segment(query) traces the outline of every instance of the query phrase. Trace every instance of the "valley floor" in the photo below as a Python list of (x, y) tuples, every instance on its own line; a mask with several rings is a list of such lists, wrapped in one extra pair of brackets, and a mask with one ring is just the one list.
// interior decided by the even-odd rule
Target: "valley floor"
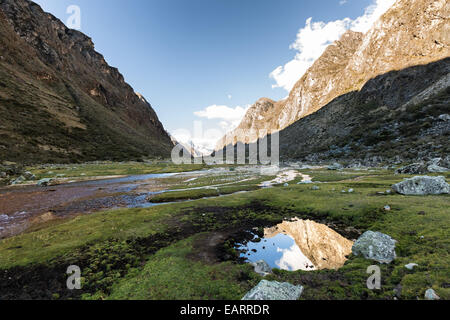
[[(128, 180), (99, 188), (113, 188), (112, 195), (141, 196), (138, 206), (126, 202), (103, 208), (78, 206), (93, 198), (83, 196), (74, 200), (71, 211), (53, 211), (44, 206), (16, 236), (5, 236), (0, 242), (0, 299), (240, 299), (262, 279), (249, 264), (242, 261), (234, 248), (247, 232), (273, 226), (289, 218), (309, 219), (325, 224), (347, 238), (354, 239), (367, 230), (380, 231), (397, 240), (397, 259), (389, 265), (381, 265), (382, 290), (369, 290), (366, 285), (368, 266), (377, 263), (352, 255), (340, 270), (300, 271), (293, 272), (278, 270), (265, 278), (305, 286), (301, 299), (423, 299), (426, 290), (432, 287), (442, 299), (450, 299), (450, 218), (450, 196), (405, 196), (385, 191), (408, 176), (394, 175), (393, 170), (377, 169), (331, 171), (320, 167), (309, 169), (293, 166), (283, 169), (299, 173), (283, 180), (268, 168), (228, 166), (218, 168), (178, 166), (155, 164), (108, 164), (28, 168), (38, 179), (59, 176), (54, 183), (65, 183), (44, 188), (49, 197), (67, 187), (68, 182), (103, 177), (136, 176), (160, 173), (174, 173), (168, 176)], [(71, 265), (80, 266), (82, 274), (82, 290), (68, 290), (66, 268)], [(0, 189), (0, 207), (19, 192), (30, 192), (26, 184)], [(119, 193), (116, 188), (131, 185), (131, 189)], [(96, 185), (97, 199), (106, 196)], [(410, 263), (419, 264), (412, 271), (404, 267)], [(277, 181), (270, 187), (263, 187), (267, 181)], [(12, 213), (0, 213), (0, 217), (11, 217)], [(313, 183), (301, 184), (309, 176)]]

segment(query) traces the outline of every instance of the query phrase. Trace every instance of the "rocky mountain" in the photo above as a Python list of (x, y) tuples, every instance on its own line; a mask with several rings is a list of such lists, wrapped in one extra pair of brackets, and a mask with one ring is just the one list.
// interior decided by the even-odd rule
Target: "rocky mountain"
[(173, 145), (152, 107), (143, 96), (135, 92), (117, 69), (109, 66), (102, 55), (96, 52), (92, 40), (81, 32), (69, 29), (58, 19), (42, 10), (39, 5), (27, 0), (0, 0), (0, 160), (5, 160), (25, 163), (139, 159), (143, 157), (169, 157)]
[(284, 129), (301, 119), (313, 114), (337, 98), (349, 93), (360, 91), (372, 79), (395, 70), (402, 70), (410, 67), (428, 64), (438, 61), (450, 56), (449, 40), (450, 28), (449, 18), (450, 14), (450, 3), (445, 0), (398, 0), (395, 4), (382, 16), (366, 34), (362, 34), (350, 31), (344, 34), (340, 40), (329, 46), (324, 53), (302, 77), (294, 87), (286, 100), (275, 102), (268, 99), (260, 100), (250, 109), (237, 129), (222, 139), (218, 144), (218, 149), (231, 143), (241, 142), (250, 143), (265, 135), (265, 131), (270, 134)]

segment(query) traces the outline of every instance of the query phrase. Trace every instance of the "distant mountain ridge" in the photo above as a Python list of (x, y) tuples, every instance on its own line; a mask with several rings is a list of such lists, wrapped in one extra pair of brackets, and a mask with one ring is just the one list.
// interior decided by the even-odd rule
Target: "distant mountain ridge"
[(287, 99), (276, 102), (266, 98), (261, 99), (251, 107), (238, 127), (218, 142), (217, 149), (221, 149), (226, 145), (239, 143), (251, 143), (267, 134), (280, 131), (288, 127), (297, 121), (314, 113), (338, 97), (351, 92), (361, 90), (369, 80), (394, 70), (401, 70), (412, 66), (428, 64), (444, 59), (450, 55), (449, 39), (450, 35), (450, 3), (445, 0), (398, 0), (395, 4), (382, 16), (366, 34), (349, 31), (344, 34), (340, 40), (329, 46), (323, 54), (295, 85)]
[(169, 157), (173, 145), (152, 107), (142, 95), (136, 93), (125, 81), (118, 69), (109, 66), (101, 54), (96, 52), (92, 40), (81, 32), (69, 29), (58, 19), (42, 10), (39, 5), (27, 0), (0, 0), (0, 160), (16, 161), (25, 163), (139, 159), (143, 157)]

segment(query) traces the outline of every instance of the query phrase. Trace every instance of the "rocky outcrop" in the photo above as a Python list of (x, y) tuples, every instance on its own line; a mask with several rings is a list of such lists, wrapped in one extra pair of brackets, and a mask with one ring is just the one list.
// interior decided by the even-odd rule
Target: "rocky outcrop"
[(436, 158), (431, 160), (427, 162), (423, 162), (411, 164), (400, 168), (396, 170), (396, 174), (415, 174), (436, 173), (440, 173), (449, 171), (448, 166), (449, 168), (449, 156), (444, 159), (440, 158)]
[(171, 141), (150, 104), (127, 84), (118, 69), (109, 66), (102, 55), (96, 52), (92, 40), (81, 32), (69, 29), (58, 19), (42, 10), (39, 5), (27, 0), (1, 0), (0, 5), (0, 83), (0, 116), (2, 120), (0, 131), (0, 158), (22, 163), (84, 161), (103, 159), (137, 159), (142, 157), (169, 156), (172, 146)]
[[(407, 108), (411, 108), (431, 99), (448, 88), (450, 81), (447, 72), (441, 72), (439, 77), (428, 78), (428, 75), (416, 75), (423, 82), (418, 86), (418, 81), (397, 93), (393, 90), (388, 94), (383, 93), (394, 81), (396, 88), (408, 82), (411, 75), (403, 74), (403, 79), (392, 71), (407, 69), (416, 66), (429, 64), (450, 57), (450, 25), (449, 21), (450, 5), (446, 0), (398, 0), (365, 35), (349, 32), (338, 42), (330, 46), (326, 51), (302, 77), (291, 92), (287, 100), (276, 102), (264, 98), (264, 107), (259, 107), (260, 102), (250, 109), (239, 127), (218, 144), (218, 148), (237, 141), (246, 142), (247, 137), (254, 138), (254, 134), (247, 134), (253, 130), (263, 129), (270, 133), (282, 130), (332, 103), (344, 105), (332, 111), (337, 113), (331, 120), (316, 116), (312, 124), (310, 120), (302, 124), (312, 127), (308, 132), (295, 132), (295, 138), (291, 135), (280, 136), (281, 144), (315, 144), (310, 139), (327, 131), (332, 134), (332, 130), (324, 129), (324, 122), (337, 122), (338, 131), (350, 133), (351, 129), (358, 125), (363, 115), (368, 116), (370, 112), (382, 113), (394, 108), (408, 112)], [(329, 154), (335, 156), (348, 151), (350, 147), (336, 139), (323, 148), (334, 146), (335, 154)], [(447, 132), (447, 127), (440, 123), (434, 132)], [(299, 153), (288, 150), (286, 157), (299, 157)], [(359, 109), (360, 116), (355, 115), (347, 119), (347, 113), (352, 113)], [(384, 128), (380, 126), (373, 135), (383, 133)], [(371, 126), (369, 122), (363, 121), (361, 126)], [(365, 94), (354, 94), (362, 90)], [(310, 148), (303, 153), (310, 153)], [(379, 81), (369, 81), (378, 78)]]
[(286, 300), (298, 300), (303, 292), (303, 286), (295, 286), (289, 283), (282, 283), (274, 281), (270, 282), (263, 279), (261, 282), (244, 296), (242, 300), (271, 300), (275, 301)]
[(396, 257), (395, 246), (396, 248), (396, 241), (389, 236), (385, 234), (379, 232), (367, 231), (354, 243), (352, 250), (353, 254), (357, 256), (361, 255), (365, 258), (370, 260), (374, 260), (380, 263), (391, 263)]
[(440, 177), (421, 176), (417, 176), (403, 181), (399, 183), (392, 186), (393, 190), (400, 194), (407, 195), (429, 195), (450, 194), (450, 185), (445, 181), (445, 177), (440, 176)]

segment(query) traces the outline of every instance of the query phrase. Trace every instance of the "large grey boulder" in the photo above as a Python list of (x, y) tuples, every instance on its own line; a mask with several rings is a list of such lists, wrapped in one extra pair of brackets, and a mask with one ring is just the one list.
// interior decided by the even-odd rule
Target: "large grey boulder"
[(424, 163), (414, 163), (400, 168), (395, 171), (396, 174), (422, 174), (427, 173), (427, 165)]
[(450, 185), (446, 182), (444, 177), (417, 176), (412, 178), (405, 180), (392, 186), (393, 190), (400, 194), (407, 195), (431, 195), (446, 194), (450, 193)]
[(289, 283), (282, 283), (274, 281), (270, 282), (266, 280), (262, 280), (258, 285), (251, 290), (244, 296), (242, 300), (298, 300), (303, 292), (303, 287), (299, 285), (300, 286), (295, 286)]
[(258, 274), (264, 277), (264, 276), (268, 275), (272, 273), (272, 269), (269, 264), (265, 261), (263, 260), (259, 260), (261, 261), (258, 261), (250, 264), (254, 267), (254, 271)]
[(396, 257), (395, 249), (397, 241), (393, 239), (389, 236), (385, 234), (379, 232), (367, 231), (355, 242), (352, 248), (352, 253), (357, 256), (361, 255), (365, 258), (370, 260), (374, 260), (380, 263), (391, 263)]

